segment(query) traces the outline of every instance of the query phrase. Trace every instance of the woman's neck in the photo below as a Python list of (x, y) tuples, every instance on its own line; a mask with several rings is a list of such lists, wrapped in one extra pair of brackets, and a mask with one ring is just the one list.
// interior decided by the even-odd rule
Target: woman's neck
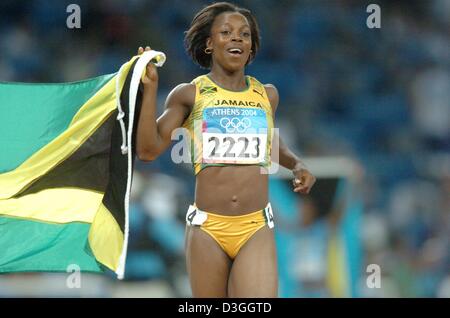
[(212, 67), (210, 73), (207, 75), (215, 82), (225, 89), (233, 91), (241, 91), (247, 88), (247, 84), (245, 78), (243, 69), (239, 71), (233, 72), (229, 72), (221, 68), (217, 67)]

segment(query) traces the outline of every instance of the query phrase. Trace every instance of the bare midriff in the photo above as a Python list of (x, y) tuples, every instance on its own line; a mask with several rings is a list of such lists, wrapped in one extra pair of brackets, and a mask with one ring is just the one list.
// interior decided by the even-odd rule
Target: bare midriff
[(204, 211), (224, 215), (232, 216), (248, 214), (265, 208), (268, 202), (268, 174), (263, 174), (265, 168), (255, 165), (229, 165), (231, 166), (208, 167), (199, 172), (196, 177), (195, 203), (198, 208)]

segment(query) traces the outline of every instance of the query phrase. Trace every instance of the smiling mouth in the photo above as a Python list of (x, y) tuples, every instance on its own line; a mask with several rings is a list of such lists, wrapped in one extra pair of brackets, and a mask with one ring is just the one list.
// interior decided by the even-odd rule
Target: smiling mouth
[(243, 54), (243, 50), (238, 48), (231, 48), (226, 51), (230, 54), (230, 55), (238, 57), (239, 56)]

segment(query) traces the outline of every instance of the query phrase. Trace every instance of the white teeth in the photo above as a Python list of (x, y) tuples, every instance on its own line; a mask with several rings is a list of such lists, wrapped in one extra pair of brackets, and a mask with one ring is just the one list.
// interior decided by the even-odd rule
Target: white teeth
[(233, 49), (232, 49), (227, 50), (231, 53), (239, 53), (239, 54), (243, 52), (241, 51), (243, 50), (235, 48)]

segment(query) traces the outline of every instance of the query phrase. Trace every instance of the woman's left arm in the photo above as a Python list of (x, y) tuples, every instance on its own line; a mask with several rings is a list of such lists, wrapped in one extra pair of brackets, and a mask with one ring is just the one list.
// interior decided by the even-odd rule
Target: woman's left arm
[[(316, 180), (316, 179), (308, 170), (306, 166), (284, 143), (279, 135), (274, 135), (273, 140), (278, 141), (279, 156), (278, 163), (282, 166), (292, 171), (294, 176), (293, 183), (293, 191), (296, 192), (305, 194), (309, 193)], [(266, 84), (265, 87), (270, 103), (271, 103), (273, 116), (275, 118), (276, 109), (277, 109), (279, 101), (279, 95), (276, 87), (270, 84)]]

